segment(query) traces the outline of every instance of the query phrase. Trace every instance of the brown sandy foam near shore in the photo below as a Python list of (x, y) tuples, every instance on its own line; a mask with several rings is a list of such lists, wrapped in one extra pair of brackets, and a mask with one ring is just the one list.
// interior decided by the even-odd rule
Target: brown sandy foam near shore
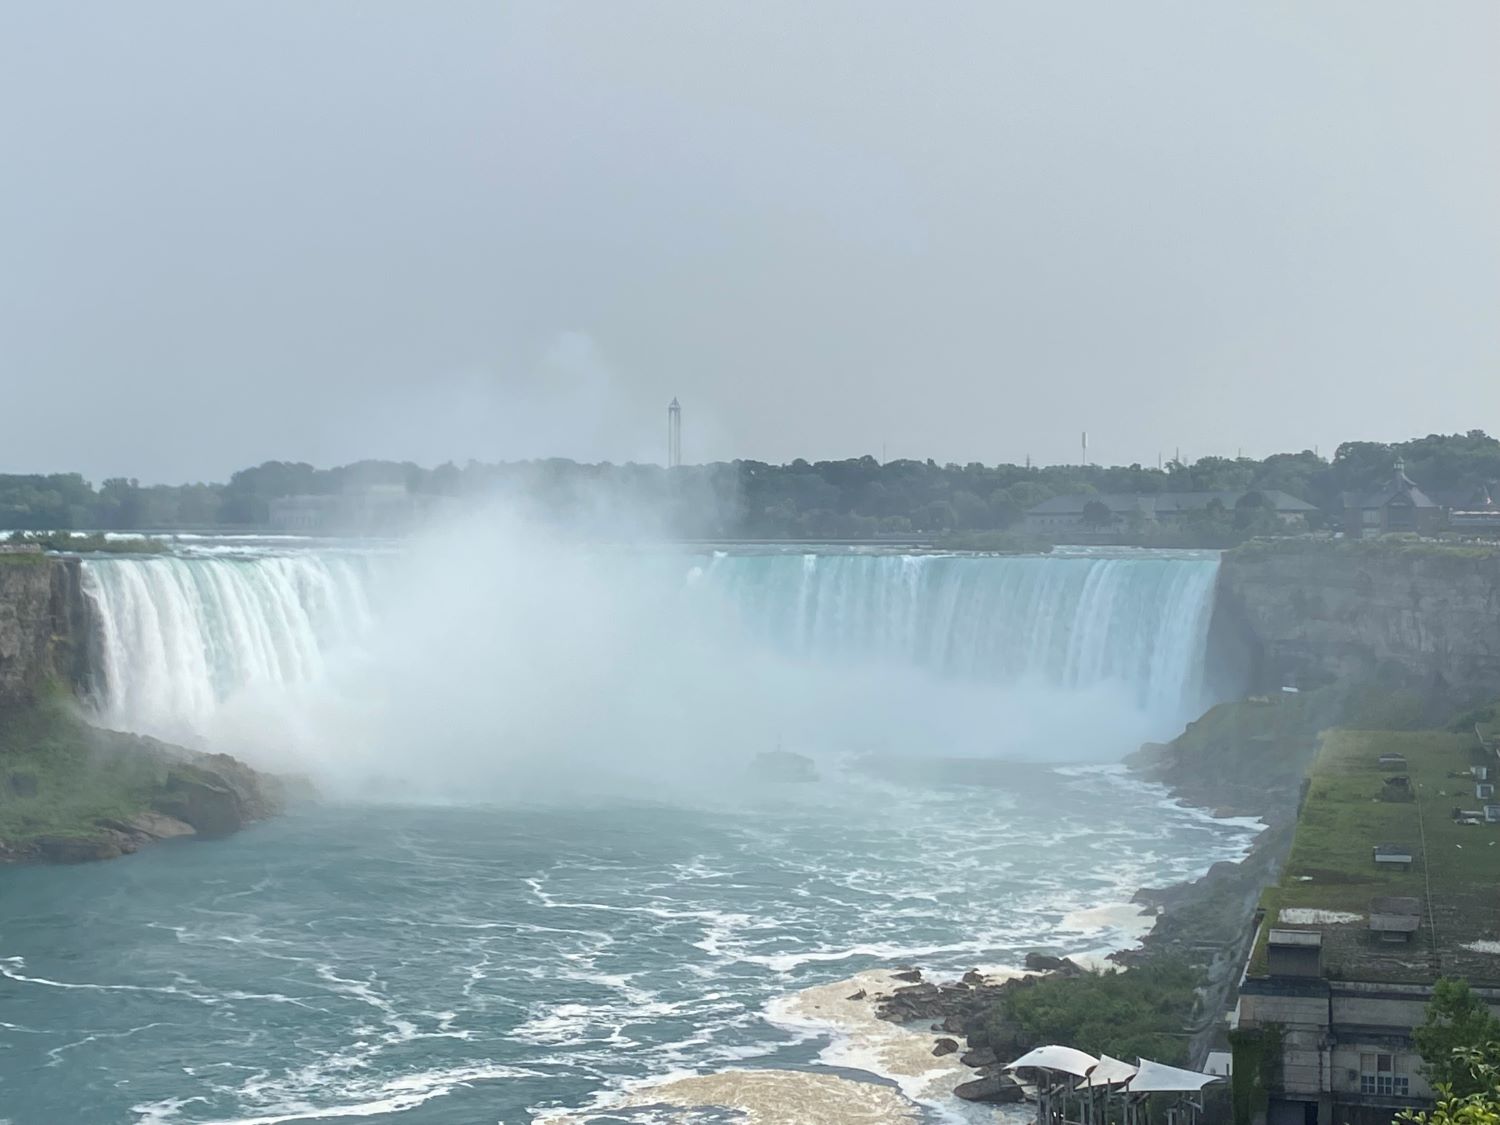
[[(914, 985), (909, 972), (881, 968), (778, 997), (767, 1006), (766, 1019), (782, 1028), (828, 1036), (833, 1041), (820, 1054), (819, 1063), (843, 1072), (732, 1069), (708, 1075), (668, 1076), (635, 1085), (587, 1110), (538, 1118), (545, 1125), (584, 1125), (602, 1115), (662, 1106), (669, 1111), (664, 1120), (685, 1125), (697, 1119), (693, 1112), (715, 1107), (737, 1112), (748, 1125), (853, 1125), (918, 1122), (931, 1110), (952, 1121), (967, 1120), (970, 1113), (953, 1091), (976, 1077), (976, 1071), (961, 1061), (959, 1051), (934, 1054), (938, 1041), (951, 1036), (881, 1016), (891, 999)], [(1005, 971), (981, 977), (986, 987), (996, 987), (1025, 973)], [(983, 1107), (984, 1121), (1004, 1121), (993, 1107)], [(872, 1075), (871, 1081), (848, 1076), (849, 1071)]]

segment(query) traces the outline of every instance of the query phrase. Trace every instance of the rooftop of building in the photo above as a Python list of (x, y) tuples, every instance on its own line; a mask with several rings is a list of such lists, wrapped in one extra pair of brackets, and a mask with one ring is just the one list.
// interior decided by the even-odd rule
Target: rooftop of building
[[(1266, 923), (1251, 962), (1251, 976), (1265, 975), (1268, 930), (1294, 929), (1321, 933), (1323, 974), (1333, 979), (1428, 983), (1440, 975), (1460, 975), (1479, 985), (1500, 983), (1500, 824), (1461, 822), (1454, 810), (1479, 811), (1471, 767), (1497, 764), (1494, 748), (1484, 750), (1474, 732), (1403, 731), (1329, 731), (1312, 769), (1293, 847), (1280, 883), (1264, 892)], [(1416, 853), (1411, 867), (1375, 863), (1373, 850), (1392, 841), (1410, 841)], [(1379, 758), (1395, 752), (1406, 756), (1405, 785), (1390, 784), (1391, 770)], [(1391, 941), (1391, 934), (1415, 930), (1409, 940)]]
[(1341, 499), (1345, 508), (1367, 509), (1382, 508), (1392, 503), (1407, 504), (1415, 508), (1437, 508), (1442, 507), (1418, 487), (1406, 474), (1404, 461), (1398, 458), (1394, 464), (1391, 477), (1379, 487), (1364, 493), (1345, 493)]

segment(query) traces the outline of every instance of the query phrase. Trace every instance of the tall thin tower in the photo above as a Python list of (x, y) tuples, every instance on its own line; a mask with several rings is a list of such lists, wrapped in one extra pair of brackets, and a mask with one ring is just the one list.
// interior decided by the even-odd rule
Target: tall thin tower
[(675, 396), (668, 407), (668, 435), (667, 464), (668, 468), (675, 468), (681, 466), (681, 407)]

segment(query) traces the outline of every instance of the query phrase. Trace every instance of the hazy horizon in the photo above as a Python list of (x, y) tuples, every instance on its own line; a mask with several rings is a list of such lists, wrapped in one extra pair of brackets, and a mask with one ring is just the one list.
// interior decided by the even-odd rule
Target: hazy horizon
[(9, 158), (0, 198), (8, 229), (0, 289), (0, 363), (8, 420), (0, 472), (72, 471), (166, 483), (215, 479), (270, 458), (331, 465), (357, 461), (662, 460), (667, 400), (681, 398), (686, 461), (931, 457), (938, 462), (1076, 463), (1082, 429), (1096, 464), (1295, 451), (1500, 425), (1500, 73), (1492, 66), (1500, 9), (1490, 3), (1211, 6), (1163, 3), (1095, 7), (767, 3), (748, 7), (342, 3), (280, 5), (155, 3), (16, 6), (0, 50), (0, 139)]

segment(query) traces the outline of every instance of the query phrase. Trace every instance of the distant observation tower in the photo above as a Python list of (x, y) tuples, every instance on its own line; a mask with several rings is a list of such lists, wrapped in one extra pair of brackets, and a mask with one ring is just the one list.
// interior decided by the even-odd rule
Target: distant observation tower
[(667, 408), (668, 421), (667, 442), (667, 468), (681, 467), (681, 407), (675, 396)]

